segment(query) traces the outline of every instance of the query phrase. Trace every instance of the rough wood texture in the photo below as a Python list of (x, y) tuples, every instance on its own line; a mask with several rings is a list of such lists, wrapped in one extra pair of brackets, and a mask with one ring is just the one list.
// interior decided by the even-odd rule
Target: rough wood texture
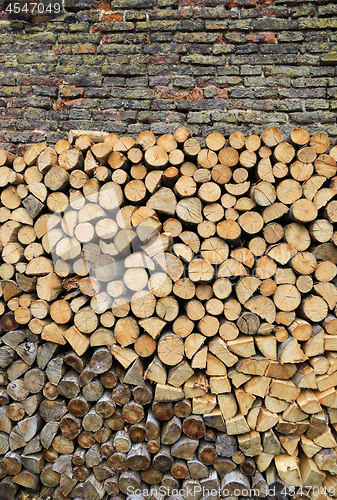
[[(260, 137), (236, 131), (227, 138), (216, 132), (206, 137), (204, 149), (188, 129), (184, 127), (156, 139), (152, 132), (141, 132), (136, 139), (103, 132), (74, 130), (53, 148), (39, 142), (29, 148), (22, 159), (2, 151), (2, 172), (0, 244), (2, 260), (0, 266), (0, 440), (1, 470), (0, 497), (13, 499), (27, 488), (44, 496), (53, 487), (53, 498), (124, 499), (130, 488), (161, 487), (173, 489), (195, 486), (227, 489), (230, 496), (247, 497), (246, 489), (252, 487), (265, 496), (267, 487), (275, 486), (277, 499), (283, 484), (308, 487), (335, 485), (337, 412), (337, 254), (334, 224), (337, 220), (336, 155), (324, 133), (310, 138), (305, 129), (297, 128), (285, 139), (276, 127), (268, 128)], [(185, 492), (184, 500), (198, 500), (202, 497)]]

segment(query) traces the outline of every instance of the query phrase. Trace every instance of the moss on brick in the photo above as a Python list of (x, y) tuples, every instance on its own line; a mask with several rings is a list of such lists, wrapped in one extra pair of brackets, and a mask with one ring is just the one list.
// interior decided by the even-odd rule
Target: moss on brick
[(261, 31), (288, 30), (296, 30), (298, 26), (298, 22), (295, 20), (281, 19), (267, 18), (258, 19), (253, 21), (252, 25), (252, 29)]
[(15, 34), (15, 38), (14, 43), (20, 44), (24, 43), (37, 44), (51, 44), (55, 42), (56, 40), (56, 36), (54, 33), (42, 32), (44, 33), (30, 34), (23, 34), (21, 33)]
[(275, 103), (275, 111), (288, 112), (302, 111), (303, 109), (302, 101), (300, 100), (284, 99), (286, 100), (279, 101)]
[(310, 111), (312, 112), (295, 113), (291, 114), (290, 119), (293, 122), (298, 124), (311, 123), (316, 123), (314, 122), (323, 123), (334, 123), (336, 120), (336, 114), (331, 112), (325, 111), (324, 112), (320, 111)]
[(222, 54), (226, 54), (233, 53), (235, 50), (235, 45), (231, 44), (216, 44), (215, 46), (214, 44), (212, 51), (214, 55)]
[(147, 74), (147, 66), (144, 64), (140, 64), (134, 63), (131, 65), (124, 64), (122, 65), (110, 64), (106, 64), (102, 66), (102, 75), (108, 75), (127, 76), (131, 76), (138, 75)]
[(337, 14), (337, 5), (333, 3), (329, 3), (331, 4), (323, 5), (319, 5), (317, 9), (317, 12), (319, 17), (324, 16), (336, 16)]
[(323, 55), (321, 58), (321, 63), (324, 65), (337, 65), (337, 51), (334, 51)]
[(111, 93), (112, 97), (119, 97), (127, 99), (150, 99), (155, 97), (155, 91), (150, 89), (138, 88), (132, 89), (128, 89), (124, 88), (126, 89), (112, 89)]
[(234, 123), (236, 122), (236, 117), (234, 113), (218, 111), (215, 111), (211, 113), (211, 116), (212, 120), (217, 121), (221, 121), (225, 122)]
[(183, 63), (187, 63), (205, 65), (222, 65), (226, 64), (226, 58), (223, 57), (209, 56), (198, 54), (191, 54), (193, 55), (182, 56), (181, 58), (181, 62)]
[(264, 67), (264, 72), (265, 76), (284, 76), (292, 78), (305, 77), (310, 76), (310, 68), (303, 66), (271, 66), (267, 65), (269, 66)]
[(129, 31), (133, 30), (134, 26), (134, 23), (130, 22), (116, 22), (110, 21), (112, 22), (106, 22), (98, 23), (93, 25), (93, 32), (99, 32), (106, 33), (116, 31), (116, 32), (123, 31)]
[(243, 80), (241, 77), (237, 76), (219, 76), (221, 77), (214, 78), (214, 82), (216, 85), (223, 86), (229, 86), (241, 84)]
[(187, 122), (189, 123), (198, 124), (209, 123), (211, 122), (210, 113), (206, 111), (202, 111), (198, 112), (189, 112), (187, 116)]
[(86, 33), (75, 33), (73, 34), (59, 34), (58, 37), (58, 42), (62, 44), (63, 43), (67, 44), (67, 43), (71, 44), (86, 43), (99, 43), (100, 39), (100, 35), (98, 34)]
[(115, 55), (124, 54), (133, 54), (142, 53), (142, 46), (135, 44), (131, 45), (131, 44), (126, 45), (124, 44), (117, 44), (111, 43), (113, 44), (106, 44), (98, 46), (97, 51), (98, 54), (117, 54)]
[(149, 30), (154, 31), (158, 30), (169, 31), (177, 31), (181, 30), (182, 26), (182, 22), (177, 20), (152, 20), (154, 21), (138, 22), (136, 23), (136, 27), (137, 31), (145, 31)]
[(329, 109), (329, 103), (327, 100), (323, 99), (310, 99), (306, 101), (305, 102), (305, 107), (307, 111), (314, 110), (318, 110), (322, 109), (324, 110)]
[(337, 27), (337, 19), (332, 18), (322, 19), (313, 18), (309, 18), (307, 19), (301, 19), (298, 21), (298, 25), (299, 29), (323, 29), (321, 28), (336, 29)]

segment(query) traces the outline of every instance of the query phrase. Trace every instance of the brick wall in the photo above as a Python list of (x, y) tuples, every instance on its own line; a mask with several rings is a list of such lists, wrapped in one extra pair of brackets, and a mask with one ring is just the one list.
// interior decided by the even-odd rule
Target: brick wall
[(70, 128), (101, 129), (134, 136), (144, 129), (152, 129), (157, 135), (171, 131), (186, 123), (199, 137), (218, 130), (227, 135), (237, 128), (247, 133), (257, 132), (274, 123), (285, 133), (296, 125), (306, 126), (311, 132), (325, 131), (331, 136), (337, 136), (336, 116), (337, 102), (337, 3), (320, 1), (290, 0), (118, 0), (95, 2), (91, 0), (63, 0), (65, 12), (58, 16), (38, 15), (10, 15), (4, 11), (9, 2), (1, 1), (0, 28), (0, 110), (1, 118), (0, 147), (15, 151), (19, 145), (47, 139), (51, 143), (66, 136)]

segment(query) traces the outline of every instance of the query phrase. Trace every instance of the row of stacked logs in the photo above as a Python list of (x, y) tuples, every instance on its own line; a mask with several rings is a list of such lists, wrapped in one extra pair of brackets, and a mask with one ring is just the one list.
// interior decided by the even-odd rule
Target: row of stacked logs
[(13, 500), (21, 491), (38, 492), (41, 498), (95, 500), (115, 497), (122, 500), (136, 492), (138, 498), (164, 499), (180, 492), (181, 499), (192, 500), (211, 497), (249, 497), (250, 487), (260, 497), (323, 499), (337, 496), (337, 268), (337, 174), (337, 146), (332, 147), (326, 134), (311, 135), (302, 128), (295, 128), (284, 141), (278, 128), (268, 128), (261, 136), (233, 132), (227, 140), (219, 133), (210, 134), (203, 145), (184, 127), (156, 139), (152, 132), (142, 132), (134, 139), (101, 132), (71, 131), (68, 140), (59, 140), (52, 149), (41, 142), (30, 147), (21, 158), (0, 150), (0, 284), (0, 500)]

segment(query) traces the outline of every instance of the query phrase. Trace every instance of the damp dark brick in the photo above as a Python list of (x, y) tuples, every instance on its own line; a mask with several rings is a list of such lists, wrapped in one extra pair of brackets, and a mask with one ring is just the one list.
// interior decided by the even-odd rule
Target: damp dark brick
[(123, 76), (127, 77), (130, 76), (147, 74), (147, 66), (144, 64), (140, 64), (132, 63), (131, 65), (125, 64), (120, 65), (116, 64), (107, 64), (102, 66), (102, 76), (108, 75), (112, 75)]
[(124, 108), (126, 109), (145, 110), (149, 110), (151, 107), (151, 100), (126, 100), (124, 103)]
[(147, 87), (148, 85), (148, 81), (149, 81), (148, 77), (132, 77), (130, 78), (126, 78), (126, 86), (129, 87)]
[(75, 2), (72, 0), (64, 0), (64, 6), (66, 10), (75, 12), (86, 9), (95, 8), (98, 4), (97, 0), (79, 0)]
[(125, 85), (126, 79), (121, 77), (105, 77), (103, 81), (104, 86), (119, 87), (121, 87)]
[(153, 87), (162, 86), (166, 87), (167, 86), (171, 83), (172, 79), (172, 77), (168, 76), (157, 76), (155, 77), (149, 77), (149, 87)]
[(178, 111), (188, 112), (191, 111), (198, 111), (217, 109), (221, 110), (226, 108), (226, 103), (225, 99), (215, 99), (195, 100), (191, 100), (187, 99), (185, 100), (176, 101), (176, 107)]
[(44, 96), (52, 98), (56, 98), (58, 94), (58, 87), (54, 86), (35, 86), (33, 89), (33, 94), (37, 96)]
[(175, 76), (172, 78), (172, 82), (173, 86), (180, 87), (184, 88), (191, 87), (193, 88), (195, 84), (195, 79), (194, 77), (182, 76)]
[(110, 97), (111, 93), (111, 92), (110, 88), (105, 88), (107, 87), (102, 88), (98, 88), (92, 87), (94, 88), (89, 88), (85, 90), (85, 96), (88, 98), (106, 98)]

